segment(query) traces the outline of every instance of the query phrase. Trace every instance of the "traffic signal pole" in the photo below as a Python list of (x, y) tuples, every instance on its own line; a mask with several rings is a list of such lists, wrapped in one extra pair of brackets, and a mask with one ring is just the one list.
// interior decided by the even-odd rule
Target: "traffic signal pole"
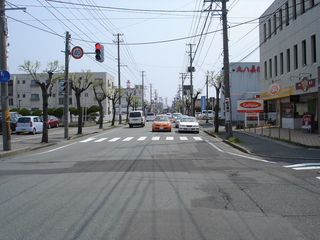
[(71, 36), (68, 31), (67, 33), (66, 31), (66, 36), (65, 55), (65, 69), (64, 76), (66, 84), (65, 83), (64, 98), (64, 106), (63, 110), (64, 120), (64, 138), (68, 138), (69, 136), (69, 113), (68, 109), (69, 91), (69, 78), (68, 80), (69, 74), (69, 67), (70, 49), (69, 44)]
[[(11, 150), (11, 143), (10, 120), (10, 113), (8, 107), (8, 82), (1, 82), (1, 97), (2, 117), (2, 121), (3, 143), (3, 151), (7, 151)], [(7, 70), (7, 46), (6, 39), (8, 35), (8, 31), (7, 26), (5, 12), (5, 0), (0, 0), (0, 70)]]

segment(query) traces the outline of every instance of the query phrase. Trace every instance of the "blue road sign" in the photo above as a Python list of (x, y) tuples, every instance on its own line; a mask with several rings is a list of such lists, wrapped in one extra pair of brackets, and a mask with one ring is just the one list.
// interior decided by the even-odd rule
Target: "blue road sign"
[(9, 72), (5, 70), (1, 70), (0, 73), (0, 82), (5, 83), (9, 81), (10, 79), (10, 74)]

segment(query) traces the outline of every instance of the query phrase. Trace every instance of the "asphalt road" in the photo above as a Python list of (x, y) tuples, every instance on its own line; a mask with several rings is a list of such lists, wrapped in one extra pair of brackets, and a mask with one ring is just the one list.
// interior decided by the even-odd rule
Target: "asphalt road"
[(147, 123), (146, 128), (130, 128), (126, 126), (63, 142), (41, 149), (1, 159), (0, 166), (0, 239), (133, 239), (291, 239), (317, 239), (320, 234), (320, 194), (319, 181), (311, 171), (296, 171), (289, 167), (290, 162), (247, 155), (216, 139), (202, 132), (198, 134), (189, 133), (179, 134), (174, 128), (172, 132), (151, 132), (151, 123)]

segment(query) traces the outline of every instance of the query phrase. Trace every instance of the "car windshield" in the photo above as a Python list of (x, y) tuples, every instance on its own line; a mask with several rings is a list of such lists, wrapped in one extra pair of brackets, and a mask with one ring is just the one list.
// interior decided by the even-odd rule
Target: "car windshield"
[(32, 120), (30, 118), (22, 117), (21, 116), (18, 120), (19, 123), (28, 123)]
[(168, 117), (166, 116), (157, 116), (155, 119), (155, 121), (169, 121)]
[(139, 112), (131, 112), (129, 116), (130, 117), (141, 117), (141, 113)]
[(189, 118), (183, 118), (179, 121), (182, 122), (197, 122), (196, 118), (192, 118), (188, 117)]

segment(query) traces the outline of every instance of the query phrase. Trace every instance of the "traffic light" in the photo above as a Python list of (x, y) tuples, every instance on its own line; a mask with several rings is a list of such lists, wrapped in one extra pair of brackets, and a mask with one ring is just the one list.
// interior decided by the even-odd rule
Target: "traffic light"
[(100, 43), (96, 43), (95, 46), (95, 58), (97, 61), (102, 63), (103, 61), (104, 63), (104, 46), (101, 44)]
[(65, 81), (60, 81), (59, 84), (59, 92), (61, 93), (65, 92), (67, 82)]

